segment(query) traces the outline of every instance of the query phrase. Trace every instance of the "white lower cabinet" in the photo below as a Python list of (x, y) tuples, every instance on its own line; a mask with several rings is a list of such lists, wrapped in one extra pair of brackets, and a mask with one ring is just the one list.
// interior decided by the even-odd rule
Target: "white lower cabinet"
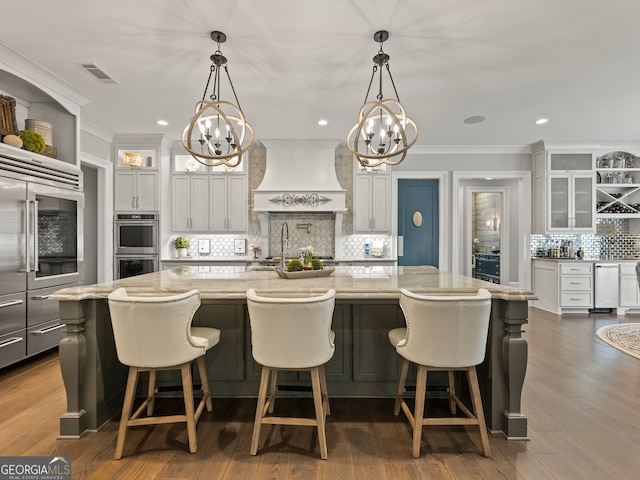
[(619, 290), (620, 297), (619, 300), (620, 307), (625, 310), (622, 313), (628, 309), (640, 309), (640, 290), (635, 270), (636, 262), (620, 263)]
[(158, 196), (158, 171), (140, 171), (126, 170), (124, 171), (116, 171), (114, 183), (114, 210), (118, 212), (135, 211), (157, 211), (159, 207)]
[[(594, 285), (594, 263), (578, 261), (556, 261), (533, 259), (533, 288), (538, 300), (532, 302), (532, 306), (558, 314), (576, 312), (584, 312), (594, 307), (595, 294)], [(616, 314), (623, 315), (628, 312), (640, 313), (640, 291), (639, 284), (635, 269), (637, 262), (621, 260), (619, 264), (619, 301)]]
[(586, 312), (594, 306), (593, 271), (593, 263), (576, 260), (559, 261), (551, 260), (533, 260), (533, 285), (534, 293), (539, 299), (533, 302), (534, 307), (549, 311), (558, 314), (573, 312)]
[(532, 284), (534, 293), (538, 299), (532, 302), (532, 305), (537, 308), (555, 313), (560, 313), (559, 298), (559, 287), (558, 266), (558, 262), (539, 260), (534, 260), (532, 268), (533, 276), (533, 280)]
[(593, 308), (594, 303), (593, 274), (593, 263), (576, 264), (571, 261), (571, 263), (560, 263), (559, 267), (560, 279), (560, 308)]

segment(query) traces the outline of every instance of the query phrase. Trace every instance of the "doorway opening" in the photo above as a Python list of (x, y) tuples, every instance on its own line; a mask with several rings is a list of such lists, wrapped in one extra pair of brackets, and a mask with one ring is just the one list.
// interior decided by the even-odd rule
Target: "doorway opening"
[(503, 192), (471, 192), (471, 233), (472, 241), (470, 246), (471, 250), (471, 272), (473, 277), (500, 284), (501, 274), (500, 270), (501, 266), (501, 227), (503, 216), (502, 201)]

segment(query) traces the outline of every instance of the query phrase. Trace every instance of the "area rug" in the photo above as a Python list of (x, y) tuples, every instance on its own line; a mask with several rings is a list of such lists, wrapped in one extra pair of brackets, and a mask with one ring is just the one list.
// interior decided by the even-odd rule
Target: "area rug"
[(623, 323), (604, 326), (598, 329), (596, 333), (600, 339), (617, 349), (633, 357), (640, 359), (640, 323)]

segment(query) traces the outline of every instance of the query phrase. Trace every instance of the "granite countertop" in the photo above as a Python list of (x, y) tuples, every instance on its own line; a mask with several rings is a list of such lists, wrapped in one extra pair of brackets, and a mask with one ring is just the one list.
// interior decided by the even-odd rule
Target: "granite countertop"
[[(161, 259), (160, 262), (169, 263), (179, 263), (183, 264), (188, 263), (231, 263), (235, 262), (256, 263), (267, 260), (267, 259), (263, 257), (256, 259), (249, 256), (223, 257), (197, 256), (189, 256), (187, 257)], [(336, 258), (331, 261), (336, 262), (369, 262), (373, 263), (378, 262), (394, 262), (398, 260), (391, 257), (371, 257), (367, 258), (363, 257), (343, 257), (341, 258)]]
[(55, 292), (54, 298), (63, 301), (104, 298), (115, 289), (121, 286), (126, 288), (131, 295), (150, 296), (175, 294), (193, 289), (199, 289), (203, 299), (245, 299), (247, 288), (254, 288), (265, 295), (300, 296), (323, 293), (334, 287), (337, 299), (398, 299), (401, 287), (420, 293), (450, 294), (455, 293), (472, 293), (481, 288), (489, 290), (495, 298), (507, 300), (536, 300), (534, 293), (525, 289), (518, 289), (460, 275), (456, 275), (427, 267), (368, 266), (338, 266), (330, 276), (298, 279), (281, 279), (275, 271), (247, 266), (198, 266), (194, 265), (175, 268), (100, 284), (66, 288)]

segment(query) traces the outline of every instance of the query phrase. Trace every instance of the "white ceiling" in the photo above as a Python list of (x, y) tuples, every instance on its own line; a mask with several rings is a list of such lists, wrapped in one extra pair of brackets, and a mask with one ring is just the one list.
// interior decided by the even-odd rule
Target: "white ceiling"
[[(639, 142), (640, 70), (640, 3), (636, 0), (375, 0), (108, 0), (58, 0), (37, 3), (26, 9), (23, 2), (3, 2), (0, 41), (39, 64), (95, 100), (82, 108), (82, 118), (114, 133), (165, 133), (175, 141), (193, 112), (194, 103), (202, 97), (215, 44), (210, 38), (210, 30), (223, 30), (228, 39), (221, 47), (242, 107), (258, 138), (327, 138), (343, 140), (356, 119), (367, 89), (378, 44), (372, 39), (375, 31), (386, 28), (391, 36), (384, 45), (401, 101), (420, 127), (419, 145), (524, 145), (543, 139), (549, 142), (592, 143)], [(96, 63), (119, 82), (113, 85), (99, 83), (77, 65), (86, 62)], [(462, 120), (475, 114), (487, 117), (483, 123), (467, 125)], [(533, 120), (548, 116), (549, 124), (536, 127)], [(160, 118), (170, 121), (168, 128), (155, 125)], [(316, 125), (320, 117), (330, 121), (326, 128)], [(228, 86), (224, 81), (222, 98), (228, 97)], [(384, 88), (385, 97), (393, 97), (391, 89)]]

